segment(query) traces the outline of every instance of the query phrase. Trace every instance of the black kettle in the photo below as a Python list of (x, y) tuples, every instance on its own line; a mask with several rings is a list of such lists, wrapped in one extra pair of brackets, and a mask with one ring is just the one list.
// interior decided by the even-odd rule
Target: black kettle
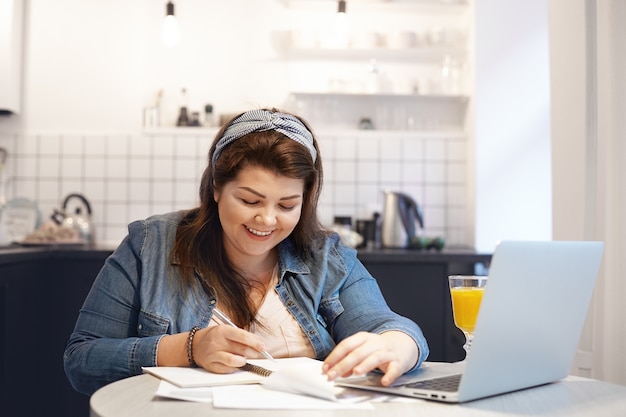
[[(62, 226), (72, 228), (76, 231), (80, 239), (86, 243), (94, 244), (95, 240), (95, 234), (91, 218), (92, 214), (91, 206), (88, 200), (83, 195), (74, 193), (66, 196), (63, 202), (62, 210), (55, 209), (51, 217), (54, 222)], [(79, 204), (72, 207), (74, 211), (70, 212), (70, 206), (69, 202), (73, 200), (78, 200)]]
[(406, 248), (410, 246), (412, 239), (417, 235), (416, 224), (423, 228), (423, 214), (420, 207), (414, 199), (408, 195), (403, 193), (390, 191), (385, 191), (384, 203), (381, 230), (382, 247), (397, 248)]

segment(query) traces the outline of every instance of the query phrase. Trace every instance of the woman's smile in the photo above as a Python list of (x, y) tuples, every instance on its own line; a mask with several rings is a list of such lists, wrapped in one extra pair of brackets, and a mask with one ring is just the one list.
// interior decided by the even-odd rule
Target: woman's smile
[(270, 235), (273, 231), (263, 231), (251, 228), (252, 227), (246, 226), (244, 227), (252, 234), (259, 237), (266, 237)]

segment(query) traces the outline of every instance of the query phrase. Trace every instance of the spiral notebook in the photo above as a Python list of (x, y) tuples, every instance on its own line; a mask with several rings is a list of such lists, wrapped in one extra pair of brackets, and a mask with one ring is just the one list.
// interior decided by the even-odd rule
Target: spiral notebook
[(314, 359), (302, 357), (284, 358), (273, 360), (266, 359), (250, 360), (241, 370), (230, 374), (220, 374), (212, 373), (200, 368), (178, 367), (143, 367), (144, 371), (181, 388), (214, 387), (232, 385), (261, 384), (272, 389), (291, 391), (329, 400), (337, 400), (336, 391), (333, 383), (327, 380), (326, 376), (321, 373), (322, 362)]
[[(465, 361), (434, 368), (428, 365), (413, 375), (404, 376), (392, 387), (382, 387), (379, 376), (372, 375), (356, 380), (338, 382), (338, 385), (445, 402), (463, 402), (527, 388), (557, 381), (567, 376), (572, 366), (601, 261), (604, 246), (603, 242), (548, 241), (538, 242), (524, 241), (499, 243), (494, 253), (489, 270), (489, 282), (485, 289), (471, 349)], [(452, 386), (437, 385), (452, 382)]]
[(206, 387), (229, 385), (251, 384), (260, 383), (263, 378), (269, 375), (272, 371), (259, 365), (247, 364), (239, 371), (228, 374), (218, 374), (209, 372), (201, 368), (175, 367), (143, 367), (144, 373), (148, 373), (177, 386), (183, 388)]

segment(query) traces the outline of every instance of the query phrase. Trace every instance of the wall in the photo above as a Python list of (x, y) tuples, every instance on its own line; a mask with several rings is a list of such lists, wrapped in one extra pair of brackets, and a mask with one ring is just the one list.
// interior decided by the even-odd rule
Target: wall
[(474, 104), (475, 142), (475, 212), (476, 247), (480, 250), (492, 251), (498, 241), (507, 239), (532, 240), (551, 240), (552, 216), (550, 105), (550, 76), (548, 38), (547, 0), (518, 1), (512, 0), (481, 0), (475, 2), (475, 100)]
[[(190, 0), (177, 2), (176, 10), (183, 28), (180, 47), (170, 49), (161, 44), (160, 28), (165, 12), (165, 1), (144, 0), (93, 2), (74, 0), (53, 1), (31, 0), (27, 6), (23, 127), (32, 130), (122, 130), (137, 129), (142, 124), (142, 107), (151, 102), (158, 89), (163, 90), (164, 123), (172, 124), (180, 102), (179, 93), (182, 86), (188, 89), (190, 107), (197, 108), (207, 102), (213, 102), (221, 113), (244, 107), (280, 103), (286, 95), (284, 64), (271, 60), (275, 56), (268, 30), (279, 22), (283, 7), (279, 1), (255, 2), (240, 0), (216, 3), (210, 1)], [(241, 9), (254, 19), (243, 18)]]

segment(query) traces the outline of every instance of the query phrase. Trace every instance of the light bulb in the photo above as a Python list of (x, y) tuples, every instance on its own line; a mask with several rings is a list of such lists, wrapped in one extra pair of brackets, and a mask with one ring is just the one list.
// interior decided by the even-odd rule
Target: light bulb
[(177, 45), (180, 39), (180, 32), (178, 22), (174, 14), (174, 5), (171, 1), (166, 4), (166, 16), (163, 23), (161, 34), (162, 40), (165, 45), (169, 47), (172, 47)]
[(349, 22), (348, 17), (346, 11), (346, 0), (338, 0), (338, 9), (334, 19), (334, 25), (336, 40), (339, 47), (345, 47), (348, 45), (349, 31)]

